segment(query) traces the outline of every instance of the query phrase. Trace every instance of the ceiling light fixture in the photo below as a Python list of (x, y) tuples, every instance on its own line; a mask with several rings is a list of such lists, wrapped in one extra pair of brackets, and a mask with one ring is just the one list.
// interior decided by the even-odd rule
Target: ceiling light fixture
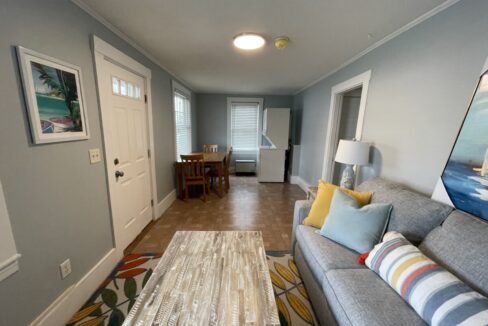
[(233, 40), (233, 42), (234, 46), (240, 49), (245, 50), (253, 50), (258, 49), (264, 46), (266, 42), (264, 38), (260, 35), (253, 33), (243, 33), (236, 35)]

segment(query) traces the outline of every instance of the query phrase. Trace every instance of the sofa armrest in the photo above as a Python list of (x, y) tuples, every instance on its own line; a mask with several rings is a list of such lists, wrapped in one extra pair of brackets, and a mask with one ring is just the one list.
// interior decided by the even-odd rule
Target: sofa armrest
[(298, 226), (299, 225), (303, 224), (303, 221), (308, 215), (312, 205), (312, 201), (308, 200), (299, 200), (295, 202), (294, 211), (293, 225), (292, 230), (292, 239), (291, 237), (292, 243), (292, 250), (294, 249), (296, 236), (295, 238), (295, 233)]

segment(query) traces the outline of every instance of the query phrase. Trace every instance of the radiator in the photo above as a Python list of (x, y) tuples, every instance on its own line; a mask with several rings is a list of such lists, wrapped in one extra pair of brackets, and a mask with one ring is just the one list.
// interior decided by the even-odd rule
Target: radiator
[(238, 173), (255, 173), (256, 169), (256, 161), (254, 160), (236, 160), (235, 163), (235, 172)]

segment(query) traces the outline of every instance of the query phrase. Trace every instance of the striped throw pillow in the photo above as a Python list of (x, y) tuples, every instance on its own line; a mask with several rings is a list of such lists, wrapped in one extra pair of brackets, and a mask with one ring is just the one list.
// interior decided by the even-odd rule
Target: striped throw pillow
[(366, 265), (375, 272), (395, 290), (404, 300), (408, 302), (424, 321), (431, 325), (488, 325), (488, 299), (473, 290), (452, 274), (423, 254), (418, 248), (414, 246), (399, 233), (394, 231), (386, 233), (381, 243), (375, 246), (366, 260)]

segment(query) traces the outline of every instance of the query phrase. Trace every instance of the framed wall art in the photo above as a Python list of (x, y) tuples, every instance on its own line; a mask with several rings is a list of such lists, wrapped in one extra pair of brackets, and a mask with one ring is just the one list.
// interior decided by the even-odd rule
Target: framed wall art
[(434, 192), (433, 198), (446, 202), (461, 210), (488, 221), (488, 59), (479, 78), (476, 89), (472, 98), (466, 115), (443, 172)]
[(89, 139), (88, 123), (82, 85), (82, 75), (79, 67), (23, 47), (18, 46), (17, 51), (25, 98), (29, 119), (33, 143), (38, 144)]

